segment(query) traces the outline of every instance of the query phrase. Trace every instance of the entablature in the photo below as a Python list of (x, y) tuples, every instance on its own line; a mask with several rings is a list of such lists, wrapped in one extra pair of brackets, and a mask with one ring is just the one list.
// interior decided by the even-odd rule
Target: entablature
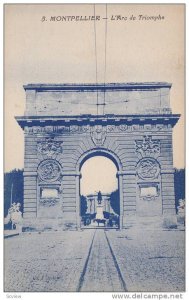
[(42, 126), (40, 127), (47, 126), (55, 126), (78, 125), (76, 126), (89, 125), (91, 126), (96, 125), (134, 125), (139, 124), (137, 125), (152, 124), (150, 125), (157, 124), (163, 124), (167, 125), (169, 124), (172, 128), (177, 123), (180, 117), (180, 114), (172, 114), (168, 115), (167, 114), (163, 115), (149, 115), (151, 116), (145, 115), (104, 115), (100, 116), (100, 115), (96, 116), (92, 115), (67, 116), (58, 116), (54, 117), (40, 116), (23, 116), (15, 117), (20, 126), (24, 129), (25, 126)]

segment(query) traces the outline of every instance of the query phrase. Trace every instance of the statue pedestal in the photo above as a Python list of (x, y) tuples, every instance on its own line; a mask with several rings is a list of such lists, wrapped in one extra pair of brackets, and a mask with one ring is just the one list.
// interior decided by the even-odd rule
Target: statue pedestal
[(103, 210), (103, 205), (102, 204), (98, 204), (96, 208), (96, 219), (104, 219)]

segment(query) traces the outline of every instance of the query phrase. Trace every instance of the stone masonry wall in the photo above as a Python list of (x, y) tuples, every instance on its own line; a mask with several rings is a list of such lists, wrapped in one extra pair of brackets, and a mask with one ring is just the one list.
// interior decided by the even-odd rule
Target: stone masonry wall
[[(90, 126), (82, 125), (76, 128), (74, 132), (71, 126), (63, 130), (62, 133), (54, 132), (59, 127), (41, 127), (37, 126), (25, 128), (25, 158), (24, 181), (24, 218), (36, 218), (41, 219), (45, 218), (62, 220), (63, 223), (68, 222), (72, 222), (77, 226), (79, 223), (79, 175), (78, 162), (85, 153), (89, 153), (96, 150), (107, 151), (110, 155), (114, 155), (119, 159), (120, 163), (118, 174), (120, 186), (120, 193), (123, 222), (126, 223), (130, 215), (144, 214), (148, 212), (147, 216), (153, 216), (152, 208), (155, 204), (156, 210), (156, 215), (161, 215), (164, 213), (169, 213), (173, 214), (175, 210), (174, 203), (174, 188), (172, 162), (172, 129), (167, 125), (155, 125), (147, 130), (146, 126), (133, 125), (127, 126), (121, 124), (116, 126), (112, 125), (103, 126), (106, 130), (106, 136), (101, 146), (95, 144), (92, 138)], [(153, 165), (155, 160), (160, 168), (158, 175), (151, 179), (141, 178), (138, 179), (137, 170), (137, 164), (141, 161)], [(153, 199), (144, 200), (139, 198), (139, 183), (143, 185), (158, 183), (159, 195)], [(58, 189), (58, 199), (56, 203), (41, 201), (41, 190), (48, 187)], [(154, 141), (158, 141), (160, 147), (156, 154), (151, 151), (142, 154), (137, 152), (137, 143), (146, 145), (145, 137), (149, 138), (152, 147)], [(48, 162), (50, 166), (56, 162), (55, 166), (60, 174), (58, 178), (48, 179), (40, 178), (40, 174)]]

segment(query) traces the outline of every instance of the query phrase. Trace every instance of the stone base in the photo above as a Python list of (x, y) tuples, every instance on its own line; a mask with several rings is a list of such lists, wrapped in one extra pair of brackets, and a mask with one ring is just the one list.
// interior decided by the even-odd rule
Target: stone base
[(72, 230), (77, 230), (77, 226), (76, 222), (73, 222), (73, 220), (66, 220), (62, 218), (54, 219), (38, 218), (34, 218), (32, 219), (23, 219), (22, 230), (22, 232), (27, 232), (46, 231), (53, 231)]
[(163, 228), (172, 229), (178, 228), (177, 227), (177, 218), (176, 214), (174, 215), (163, 215)]
[(148, 217), (150, 216), (144, 216), (130, 215), (126, 215), (128, 216), (123, 216), (123, 228), (125, 229), (129, 229), (131, 228), (148, 230), (159, 229), (167, 228), (169, 229), (173, 229), (177, 228), (177, 220), (176, 215), (168, 215), (154, 216)]
[[(22, 231), (24, 232), (29, 231), (27, 232), (36, 231), (51, 231), (74, 230), (80, 230), (80, 218), (76, 219), (76, 215), (66, 214), (61, 218), (28, 218), (24, 218), (22, 224)], [(172, 215), (150, 216), (152, 217), (146, 216), (138, 216), (135, 214), (127, 215), (120, 218), (120, 221), (122, 224), (119, 229), (129, 229), (131, 228), (148, 230), (168, 228), (166, 229), (173, 229), (177, 228), (177, 215)]]
[(127, 215), (122, 217), (122, 228), (124, 229), (128, 229), (134, 227), (136, 224), (136, 216), (135, 214), (133, 215)]
[(182, 224), (185, 225), (185, 214), (184, 213), (182, 214), (178, 214), (177, 216), (177, 220), (178, 224)]

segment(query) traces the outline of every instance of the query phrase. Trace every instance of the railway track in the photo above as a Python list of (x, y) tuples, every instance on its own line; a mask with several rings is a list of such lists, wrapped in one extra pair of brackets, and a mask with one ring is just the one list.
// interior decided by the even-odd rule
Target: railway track
[(94, 233), (89, 249), (87, 257), (84, 264), (83, 270), (82, 270), (77, 289), (78, 292), (128, 292), (127, 288), (126, 283), (123, 277), (115, 255), (112, 248), (107, 234), (105, 230), (101, 230), (95, 229)]

